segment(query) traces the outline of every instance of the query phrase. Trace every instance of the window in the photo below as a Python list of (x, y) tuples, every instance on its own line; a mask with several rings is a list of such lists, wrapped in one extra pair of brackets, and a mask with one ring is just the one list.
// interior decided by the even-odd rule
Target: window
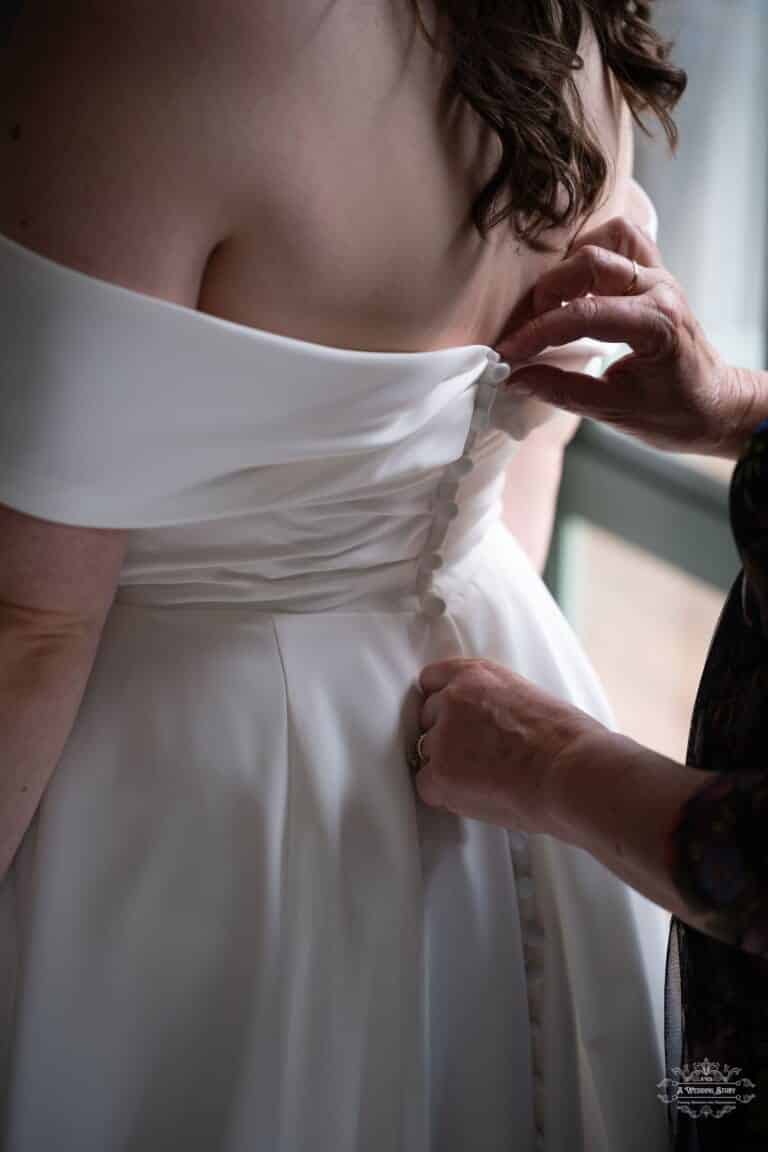
[[(623, 730), (664, 753), (683, 759), (694, 695), (710, 638), (726, 592), (740, 567), (728, 523), (727, 486), (731, 466), (726, 462), (662, 455), (587, 421), (568, 450), (547, 579), (594, 662)], [(689, 86), (676, 115), (681, 138), (676, 158), (671, 157), (662, 136), (649, 140), (637, 133), (636, 174), (656, 204), (660, 220), (659, 243), (666, 261), (682, 285), (710, 340), (729, 361), (750, 367), (765, 367), (768, 308), (768, 132), (764, 123), (768, 99), (768, 8), (762, 0), (670, 0), (657, 6), (662, 29), (676, 44), (675, 58), (689, 74)]]

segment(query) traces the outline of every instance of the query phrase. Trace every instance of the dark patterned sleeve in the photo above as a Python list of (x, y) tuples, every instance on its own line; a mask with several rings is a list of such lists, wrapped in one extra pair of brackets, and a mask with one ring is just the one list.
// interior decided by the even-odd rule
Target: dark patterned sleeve
[(697, 928), (746, 951), (768, 959), (768, 425), (767, 421), (757, 429), (734, 472), (730, 496), (731, 523), (744, 568), (726, 603), (710, 652), (695, 705), (687, 764), (713, 774), (712, 780), (690, 798), (682, 810), (670, 843), (669, 861), (678, 887), (697, 920)]
[(733, 532), (744, 566), (745, 624), (768, 642), (768, 419), (755, 430), (744, 455), (736, 466), (731, 483), (730, 498), (730, 512)]
[(724, 773), (720, 774), (689, 800), (683, 810), (674, 837), (673, 865), (675, 881), (690, 908), (697, 916), (697, 928), (746, 951), (768, 959), (768, 777), (762, 773)]

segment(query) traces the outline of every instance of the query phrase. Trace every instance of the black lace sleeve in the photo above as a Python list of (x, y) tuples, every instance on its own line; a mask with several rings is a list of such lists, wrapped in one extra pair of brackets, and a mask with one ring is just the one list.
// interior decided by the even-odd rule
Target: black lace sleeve
[(686, 763), (712, 775), (709, 783), (684, 806), (670, 844), (670, 860), (678, 885), (690, 908), (698, 913), (697, 929), (673, 916), (670, 933), (665, 994), (665, 1042), (667, 1075), (676, 1075), (682, 1067), (701, 1067), (702, 1060), (743, 1071), (756, 1087), (757, 1098), (715, 1119), (669, 1104), (668, 1115), (673, 1152), (765, 1152), (768, 1147), (768, 820), (768, 423), (758, 428), (733, 475), (730, 500), (731, 522), (744, 567), (725, 604), (708, 657), (695, 704)]
[(758, 428), (733, 475), (730, 500), (732, 526), (744, 568), (726, 604), (712, 646), (694, 710), (687, 763), (719, 775), (686, 804), (675, 831), (672, 855), (676, 879), (690, 906), (705, 917), (705, 931), (747, 951), (768, 957), (768, 422)]
[(744, 613), (746, 626), (768, 640), (768, 419), (756, 429), (745, 454), (736, 466), (732, 480), (730, 496), (730, 510), (733, 533), (744, 565), (744, 586), (745, 594)]
[(676, 832), (676, 882), (692, 910), (698, 913), (700, 929), (748, 952), (768, 958), (768, 777), (760, 773), (745, 772), (720, 775), (687, 803)]

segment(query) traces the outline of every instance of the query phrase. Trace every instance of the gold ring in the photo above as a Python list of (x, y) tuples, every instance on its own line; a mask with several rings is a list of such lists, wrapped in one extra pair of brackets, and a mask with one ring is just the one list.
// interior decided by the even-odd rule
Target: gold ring
[(636, 260), (632, 259), (633, 273), (632, 279), (626, 289), (624, 290), (623, 295), (632, 295), (637, 284), (639, 273), (639, 266)]
[(424, 765), (429, 758), (424, 755), (423, 748), (423, 743), (427, 734), (424, 731), (418, 738), (416, 745), (416, 754), (419, 764)]

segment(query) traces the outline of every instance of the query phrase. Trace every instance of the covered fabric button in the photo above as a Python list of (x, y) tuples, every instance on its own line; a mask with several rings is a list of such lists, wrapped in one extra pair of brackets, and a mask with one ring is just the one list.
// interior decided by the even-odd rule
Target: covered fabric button
[(531, 901), (533, 894), (533, 883), (531, 877), (524, 875), (517, 879), (517, 888), (518, 898), (524, 901)]
[(439, 596), (433, 594), (426, 597), (422, 603), (422, 609), (425, 614), (430, 617), (438, 617), (444, 614), (447, 606), (445, 601)]
[(546, 941), (543, 932), (536, 928), (525, 932), (524, 945), (527, 961), (535, 962), (539, 957), (543, 956)]
[(512, 853), (516, 855), (528, 854), (528, 840), (525, 834), (517, 830), (509, 830), (507, 833), (508, 844)]
[(544, 977), (540, 974), (528, 977), (527, 986), (529, 999), (534, 1000), (538, 999), (543, 992), (544, 982)]
[(487, 372), (484, 378), (491, 387), (495, 388), (511, 375), (511, 367), (506, 362), (500, 362), (488, 367)]
[(427, 563), (427, 557), (420, 562), (420, 568), (415, 585), (415, 589), (418, 594), (425, 594), (432, 588), (432, 575)]
[(523, 923), (526, 929), (537, 921), (537, 916), (531, 901), (525, 900), (519, 901), (519, 913), (520, 919)]
[(525, 930), (529, 930), (537, 920), (537, 915), (534, 906), (533, 901), (529, 899), (521, 898), (518, 905), (520, 919), (524, 924)]

